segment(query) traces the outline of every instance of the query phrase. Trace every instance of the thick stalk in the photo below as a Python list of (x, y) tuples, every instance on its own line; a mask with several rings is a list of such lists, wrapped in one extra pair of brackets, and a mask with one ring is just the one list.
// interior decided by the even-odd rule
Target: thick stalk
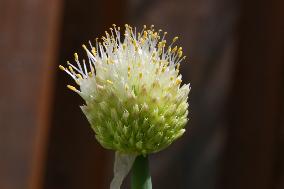
[(149, 168), (148, 156), (145, 157), (141, 155), (139, 156), (137, 156), (133, 165), (132, 170), (131, 185), (131, 189), (152, 189), (152, 185), (150, 173)]

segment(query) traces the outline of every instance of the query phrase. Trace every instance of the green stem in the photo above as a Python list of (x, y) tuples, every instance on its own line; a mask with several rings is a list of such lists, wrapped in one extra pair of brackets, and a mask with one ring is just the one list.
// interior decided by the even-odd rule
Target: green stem
[(139, 156), (137, 156), (133, 165), (132, 170), (131, 185), (131, 189), (152, 189), (152, 185), (150, 173), (149, 168), (148, 156), (145, 157), (141, 155)]

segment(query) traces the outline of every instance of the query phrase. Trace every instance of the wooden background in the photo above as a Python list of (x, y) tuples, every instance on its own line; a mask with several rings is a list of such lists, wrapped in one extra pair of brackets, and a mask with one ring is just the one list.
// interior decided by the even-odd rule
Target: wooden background
[(102, 34), (113, 22), (120, 25), (126, 22), (140, 26), (146, 23), (153, 23), (173, 34), (181, 34), (182, 44), (190, 55), (191, 63), (182, 67), (185, 80), (190, 81), (195, 88), (192, 94), (191, 103), (193, 107), (190, 133), (167, 150), (159, 155), (154, 155), (151, 161), (155, 188), (181, 188), (204, 189), (222, 188), (227, 189), (284, 189), (284, 183), (284, 63), (284, 3), (280, 0), (227, 1), (223, 0), (179, 0), (175, 1), (165, 0), (109, 0), (105, 1), (91, 0), (0, 0), (0, 80), (1, 84), (0, 95), (0, 189), (71, 189), (108, 188), (112, 173), (113, 153), (103, 149), (95, 142), (93, 134), (78, 107), (83, 102), (79, 97), (69, 92), (64, 86), (72, 81), (64, 74), (58, 71), (57, 66), (72, 58), (74, 51), (81, 48), (81, 44)]

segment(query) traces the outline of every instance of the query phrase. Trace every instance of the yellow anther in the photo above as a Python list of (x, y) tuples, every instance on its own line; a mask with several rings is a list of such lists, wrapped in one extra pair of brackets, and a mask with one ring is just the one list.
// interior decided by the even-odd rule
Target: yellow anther
[(116, 27), (116, 24), (112, 24), (113, 27)]
[(143, 37), (146, 39), (148, 35), (147, 31), (144, 31), (143, 33)]
[(146, 29), (147, 28), (146, 25), (143, 25), (143, 28)]
[(64, 71), (65, 71), (65, 67), (61, 65), (59, 65), (59, 69), (63, 70)]
[(138, 65), (138, 67), (141, 67), (141, 62), (139, 62)]
[(78, 54), (76, 53), (74, 53), (75, 60), (78, 61)]
[(129, 70), (128, 73), (128, 77), (132, 76), (131, 75)]
[(67, 88), (68, 88), (73, 91), (76, 92), (78, 91), (74, 86), (68, 85), (67, 84)]
[(177, 70), (181, 69), (180, 68), (180, 64), (178, 63), (176, 67)]
[(128, 73), (131, 69), (130, 66), (128, 66)]
[(124, 51), (126, 48), (126, 44), (123, 44), (122, 46)]
[(71, 72), (73, 73), (74, 71), (72, 67), (70, 66), (68, 67)]
[(153, 37), (156, 38), (159, 36), (157, 32), (154, 32)]
[(182, 81), (182, 80), (178, 78), (177, 80), (176, 78), (176, 84), (179, 85)]
[(168, 52), (172, 52), (170, 51), (172, 50), (170, 46), (168, 49)]
[(143, 75), (140, 71), (139, 76), (140, 80), (143, 76)]
[(172, 77), (171, 75), (170, 80), (173, 81), (174, 79), (173, 75)]
[(76, 74), (76, 75), (79, 79), (83, 79), (81, 75), (82, 74)]
[(175, 53), (177, 50), (177, 46), (176, 46), (172, 49), (172, 53)]
[(160, 49), (164, 47), (166, 45), (162, 42), (159, 42), (158, 45), (159, 50)]
[(163, 67), (162, 70), (162, 72), (165, 72), (166, 68), (167, 67)]
[(178, 57), (181, 58), (183, 53), (183, 51), (178, 51)]
[(173, 42), (176, 42), (178, 39), (178, 37), (174, 37), (173, 40)]
[(87, 48), (85, 44), (82, 44), (82, 46), (86, 51), (87, 49)]
[(91, 51), (94, 56), (96, 56), (96, 52), (97, 54), (96, 49), (94, 46)]
[(106, 80), (107, 83), (112, 84), (114, 83), (110, 80)]
[(165, 60), (164, 62), (163, 60), (164, 65), (167, 66), (168, 66), (169, 62)]
[(92, 77), (93, 76), (92, 72), (88, 72), (89, 77)]

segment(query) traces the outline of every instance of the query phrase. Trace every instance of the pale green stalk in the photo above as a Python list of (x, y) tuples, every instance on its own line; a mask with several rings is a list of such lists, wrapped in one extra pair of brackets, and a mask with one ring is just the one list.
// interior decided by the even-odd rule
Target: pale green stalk
[(145, 156), (145, 157), (142, 155), (137, 157), (132, 168), (131, 183), (131, 189), (152, 189), (151, 175), (150, 174), (149, 165), (148, 156)]

